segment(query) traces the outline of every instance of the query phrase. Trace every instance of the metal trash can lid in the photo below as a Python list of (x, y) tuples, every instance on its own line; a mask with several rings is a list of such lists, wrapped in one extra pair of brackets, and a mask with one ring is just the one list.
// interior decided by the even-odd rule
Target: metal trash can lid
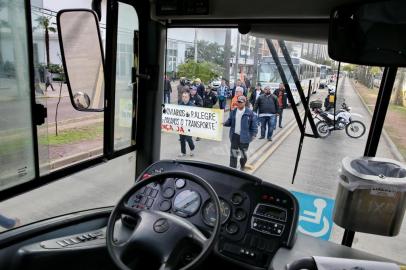
[(406, 191), (406, 166), (399, 162), (391, 159), (372, 157), (359, 157), (357, 158), (345, 157), (342, 161), (341, 173), (339, 181), (344, 187), (352, 191), (356, 189), (372, 189), (377, 188), (397, 192), (402, 192)]

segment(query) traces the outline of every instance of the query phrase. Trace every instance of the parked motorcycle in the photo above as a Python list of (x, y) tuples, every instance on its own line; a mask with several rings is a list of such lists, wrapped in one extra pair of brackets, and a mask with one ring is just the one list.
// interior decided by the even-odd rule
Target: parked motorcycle
[(346, 102), (343, 102), (340, 110), (336, 114), (335, 119), (336, 119), (334, 127), (334, 114), (330, 112), (321, 110), (321, 106), (314, 106), (312, 107), (314, 117), (320, 121), (316, 124), (316, 128), (321, 138), (325, 138), (329, 136), (332, 130), (341, 130), (345, 129), (347, 135), (352, 138), (359, 138), (365, 134), (366, 128), (362, 122), (358, 120), (352, 120), (351, 107), (347, 106)]

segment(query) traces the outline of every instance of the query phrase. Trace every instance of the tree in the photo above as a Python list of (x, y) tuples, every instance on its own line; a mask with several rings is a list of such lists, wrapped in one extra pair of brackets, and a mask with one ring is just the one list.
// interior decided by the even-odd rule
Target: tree
[[(221, 66), (225, 65), (224, 64), (224, 60), (226, 57), (226, 53), (223, 46), (222, 46), (215, 42), (211, 42), (203, 40), (198, 40), (197, 43), (197, 62), (211, 62)], [(194, 52), (195, 48), (193, 47), (189, 47), (186, 51), (186, 60), (193, 60), (194, 58)], [(231, 48), (231, 43), (230, 46)]]
[(49, 25), (51, 25), (51, 17), (43, 16), (41, 16), (36, 19), (36, 20), (38, 23), (38, 27), (42, 28), (44, 30), (45, 38), (46, 56), (46, 61), (48, 68), (50, 64), (49, 45), (49, 32), (51, 32), (55, 33), (56, 31), (57, 30), (53, 27)]
[(356, 66), (352, 64), (348, 64), (343, 66), (343, 71), (351, 72), (355, 71), (356, 67)]
[(403, 106), (404, 94), (404, 88), (406, 81), (406, 73), (405, 69), (399, 69), (398, 74), (398, 78), (397, 83), (395, 89), (394, 95), (393, 104), (400, 106)]
[(178, 68), (178, 73), (180, 77), (186, 77), (192, 79), (196, 78), (200, 78), (201, 79), (203, 83), (207, 84), (208, 83), (215, 78), (216, 78), (222, 75), (223, 69), (221, 66), (210, 62), (205, 61), (203, 62), (196, 62), (193, 60), (189, 60), (184, 63), (179, 65)]
[(382, 72), (380, 67), (372, 66), (374, 67), (370, 67), (369, 69), (369, 73), (374, 76), (375, 76)]

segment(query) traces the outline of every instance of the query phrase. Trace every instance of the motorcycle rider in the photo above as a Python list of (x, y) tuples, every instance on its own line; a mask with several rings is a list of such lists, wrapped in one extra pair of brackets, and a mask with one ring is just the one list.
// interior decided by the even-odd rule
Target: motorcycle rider
[(335, 98), (335, 89), (333, 88), (329, 88), (329, 92), (326, 98), (325, 97), (324, 106), (326, 111), (328, 111), (334, 108)]

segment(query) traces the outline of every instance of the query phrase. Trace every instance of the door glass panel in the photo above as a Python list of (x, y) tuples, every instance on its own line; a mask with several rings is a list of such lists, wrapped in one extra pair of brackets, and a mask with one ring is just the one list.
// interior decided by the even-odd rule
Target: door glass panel
[(133, 130), (133, 121), (135, 114), (134, 94), (133, 89), (136, 89), (133, 84), (133, 77), (132, 75), (135, 61), (134, 54), (134, 40), (135, 34), (138, 29), (138, 17), (134, 8), (127, 4), (119, 3), (118, 17), (117, 44), (116, 81), (115, 121), (114, 132), (114, 146), (115, 150), (123, 149), (132, 145), (135, 143), (132, 139), (132, 134), (135, 134)]
[[(103, 153), (103, 112), (83, 112), (75, 110), (71, 104), (66, 83), (64, 77), (64, 71), (62, 66), (56, 20), (56, 15), (59, 10), (70, 8), (90, 8), (91, 0), (78, 2), (42, 1), (33, 1), (31, 7), (33, 34), (33, 51), (35, 82), (35, 92), (36, 102), (44, 105), (47, 109), (47, 118), (44, 125), (38, 126), (38, 144), (39, 152), (40, 174), (44, 175), (67, 166), (99, 156)], [(105, 43), (105, 27), (106, 15), (105, 2), (102, 2), (102, 17), (100, 23), (100, 31), (103, 44)]]
[(35, 173), (33, 142), (31, 109), (29, 66), (27, 50), (27, 34), (25, 12), (25, 1), (21, 0), (11, 1), (6, 1), (0, 0), (0, 111), (0, 190), (34, 179)]

